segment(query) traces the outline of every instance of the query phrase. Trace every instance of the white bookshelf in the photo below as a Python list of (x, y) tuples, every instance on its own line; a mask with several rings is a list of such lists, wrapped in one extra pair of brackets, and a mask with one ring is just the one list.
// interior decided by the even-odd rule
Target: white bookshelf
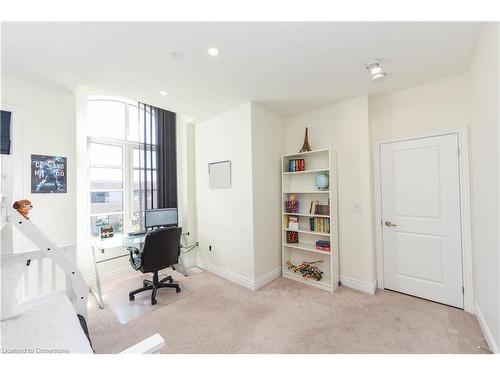
[[(282, 272), (284, 277), (332, 292), (338, 286), (339, 270), (337, 202), (337, 171), (336, 158), (334, 152), (328, 149), (322, 149), (309, 152), (282, 155)], [(319, 281), (304, 278), (301, 274), (290, 271), (285, 263), (289, 260), (296, 265), (306, 261), (322, 260), (323, 262), (316, 265), (323, 273), (323, 278)], [(314, 231), (310, 229), (310, 218), (330, 219), (330, 233)], [(329, 215), (314, 214), (309, 212), (310, 204), (313, 200), (318, 201), (322, 204), (330, 203), (330, 211)], [(295, 193), (295, 198), (299, 203), (299, 213), (287, 213), (285, 209), (285, 202)], [(318, 190), (315, 185), (316, 176), (325, 173), (329, 175), (329, 188), (324, 190)], [(289, 171), (289, 163), (290, 159), (305, 159), (305, 171)], [(297, 216), (299, 220), (299, 230), (287, 228), (288, 216)], [(317, 240), (329, 240), (331, 251), (317, 250), (315, 244)], [(299, 243), (287, 243), (287, 232), (298, 232)]]

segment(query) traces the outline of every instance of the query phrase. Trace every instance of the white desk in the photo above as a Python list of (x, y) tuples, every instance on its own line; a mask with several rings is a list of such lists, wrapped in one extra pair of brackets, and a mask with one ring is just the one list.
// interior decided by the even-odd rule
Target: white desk
[[(95, 268), (96, 286), (97, 292), (90, 286), (89, 290), (96, 300), (97, 303), (102, 310), (104, 307), (98, 264), (125, 257), (130, 257), (130, 254), (126, 247), (133, 246), (141, 250), (144, 242), (145, 234), (133, 236), (125, 235), (117, 235), (111, 238), (105, 239), (95, 239), (91, 241), (93, 260)], [(105, 254), (105, 249), (118, 249), (122, 250), (118, 252), (113, 252), (114, 254), (107, 257)], [(179, 261), (182, 268), (182, 272), (184, 276), (188, 276), (184, 265), (182, 261), (182, 257), (179, 257)]]

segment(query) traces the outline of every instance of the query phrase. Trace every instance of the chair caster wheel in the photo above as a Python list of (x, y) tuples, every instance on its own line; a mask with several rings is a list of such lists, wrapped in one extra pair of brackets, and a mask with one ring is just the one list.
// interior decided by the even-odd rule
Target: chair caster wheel
[(176, 287), (176, 293), (179, 293), (181, 290), (179, 286), (177, 289)]
[(131, 295), (129, 295), (129, 301), (134, 301), (135, 300), (135, 296)]
[(157, 300), (156, 299), (152, 299), (151, 302), (152, 306), (153, 305), (157, 304)]
[(168, 281), (169, 283), (173, 283), (173, 279), (169, 279)]
[(147, 285), (147, 284), (146, 280), (143, 280), (143, 287), (146, 287)]

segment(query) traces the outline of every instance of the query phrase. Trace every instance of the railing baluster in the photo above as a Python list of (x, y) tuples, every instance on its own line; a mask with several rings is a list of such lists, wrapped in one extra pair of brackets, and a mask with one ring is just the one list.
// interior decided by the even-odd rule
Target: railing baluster
[(53, 260), (49, 258), (50, 259), (51, 267), (51, 290), (52, 292), (56, 291), (56, 266), (55, 262), (51, 261)]
[(42, 293), (43, 279), (43, 257), (42, 259), (41, 257), (37, 259), (38, 267), (38, 295), (41, 295)]
[(30, 268), (28, 267), (25, 268), (24, 277), (23, 294), (22, 298), (25, 299), (28, 297), (28, 281), (29, 283), (28, 277), (29, 277), (28, 275)]

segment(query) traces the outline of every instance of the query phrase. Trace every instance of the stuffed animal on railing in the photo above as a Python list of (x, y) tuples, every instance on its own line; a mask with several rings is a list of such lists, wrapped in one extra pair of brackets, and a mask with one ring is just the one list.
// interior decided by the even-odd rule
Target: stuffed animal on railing
[(33, 206), (30, 200), (24, 199), (14, 202), (13, 207), (15, 209), (24, 217), (29, 220), (28, 215), (29, 211), (33, 208)]

